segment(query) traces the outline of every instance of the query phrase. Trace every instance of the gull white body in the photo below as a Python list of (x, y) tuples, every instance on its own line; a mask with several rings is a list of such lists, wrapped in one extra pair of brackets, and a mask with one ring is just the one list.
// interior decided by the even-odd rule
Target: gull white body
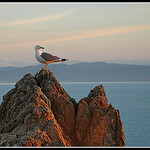
[(42, 53), (42, 51), (40, 50), (36, 51), (35, 52), (35, 56), (38, 62), (39, 61), (41, 63), (42, 63), (46, 64), (46, 60), (44, 59), (40, 56)]

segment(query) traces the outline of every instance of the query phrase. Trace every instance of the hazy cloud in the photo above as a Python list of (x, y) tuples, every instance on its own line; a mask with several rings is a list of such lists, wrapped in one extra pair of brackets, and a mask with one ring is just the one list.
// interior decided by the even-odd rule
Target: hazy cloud
[[(59, 34), (54, 38), (48, 38), (44, 39), (44, 38), (41, 40), (27, 41), (16, 43), (15, 42), (10, 44), (9, 43), (9, 47), (14, 46), (21, 46), (34, 45), (38, 43), (44, 44), (49, 43), (53, 43), (66, 41), (75, 40), (91, 38), (100, 37), (117, 35), (122, 34), (135, 32), (147, 30), (150, 30), (150, 24), (145, 24), (143, 25), (128, 26), (116, 27), (104, 28), (96, 29), (92, 29), (83, 31), (75, 32), (70, 32), (65, 34), (65, 33), (60, 36)], [(8, 45), (7, 46), (8, 48)]]
[(40, 22), (43, 21), (51, 20), (56, 19), (67, 16), (71, 13), (62, 13), (60, 14), (56, 14), (47, 16), (43, 16), (35, 18), (23, 20), (16, 21), (12, 22), (2, 23), (1, 22), (0, 27), (12, 26), (17, 25), (27, 24)]
[(150, 24), (147, 24), (145, 25), (128, 26), (119, 27), (107, 28), (102, 28), (98, 29), (88, 30), (85, 32), (85, 31), (82, 33), (78, 33), (78, 35), (74, 35), (62, 38), (57, 38), (49, 40), (48, 39), (46, 40), (42, 40), (42, 42), (49, 43), (49, 42), (53, 43), (54, 42), (58, 42), (70, 40), (83, 39), (96, 37), (109, 36), (121, 34), (125, 33), (136, 32), (146, 30), (150, 30)]

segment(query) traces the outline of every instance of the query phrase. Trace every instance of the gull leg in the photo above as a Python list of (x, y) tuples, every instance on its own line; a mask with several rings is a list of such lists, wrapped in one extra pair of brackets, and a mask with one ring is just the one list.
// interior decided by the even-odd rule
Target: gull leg
[(45, 68), (47, 72), (47, 68), (48, 64), (46, 62), (45, 67)]

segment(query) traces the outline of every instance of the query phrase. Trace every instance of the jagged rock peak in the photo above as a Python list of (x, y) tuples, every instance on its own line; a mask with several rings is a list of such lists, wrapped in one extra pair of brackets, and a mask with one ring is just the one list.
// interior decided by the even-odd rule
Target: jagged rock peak
[(0, 146), (125, 146), (125, 140), (124, 136), (123, 125), (121, 121), (119, 110), (115, 110), (115, 108), (110, 104), (108, 104), (108, 100), (105, 91), (104, 87), (101, 85), (97, 86), (90, 92), (88, 96), (82, 99), (77, 103), (74, 99), (70, 97), (57, 80), (53, 73), (51, 71), (41, 70), (33, 76), (31, 74), (27, 74), (20, 80), (16, 83), (14, 89), (10, 90), (7, 94), (3, 96), (3, 100), (0, 106)]
[(104, 89), (103, 85), (98, 85), (100, 86), (96, 86), (93, 90), (92, 89), (88, 96), (89, 98), (94, 97), (96, 97), (101, 96), (106, 97), (105, 89)]

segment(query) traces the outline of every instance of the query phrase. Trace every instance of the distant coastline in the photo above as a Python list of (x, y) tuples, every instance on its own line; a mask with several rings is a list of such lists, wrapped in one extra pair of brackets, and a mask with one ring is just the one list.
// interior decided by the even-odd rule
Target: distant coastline
[[(99, 83), (104, 84), (102, 83), (107, 83), (111, 84), (112, 82), (112, 84), (116, 83), (120, 84), (120, 83), (124, 84), (131, 83), (150, 83), (150, 81), (92, 81), (94, 82), (90, 81), (82, 81), (84, 82), (80, 81), (60, 81), (61, 84), (90, 84), (91, 82), (91, 84), (95, 83)], [(0, 84), (16, 84), (16, 82), (1, 81), (0, 80)]]
[(0, 81), (0, 83), (10, 83), (7, 81)]
[(0, 81), (0, 84), (16, 84), (11, 82), (5, 81)]
[[(48, 70), (51, 70), (53, 73), (57, 78), (59, 82), (150, 82), (150, 66), (135, 65), (123, 64), (112, 63), (100, 62), (93, 62), (91, 63), (84, 62), (80, 63), (74, 64), (69, 65), (65, 63), (57, 64), (53, 64), (49, 65)], [(44, 67), (43, 65), (39, 64), (40, 65), (21, 67), (17, 68), (11, 67), (0, 67), (0, 83), (14, 83), (16, 82), (26, 74), (29, 73), (33, 75)]]

